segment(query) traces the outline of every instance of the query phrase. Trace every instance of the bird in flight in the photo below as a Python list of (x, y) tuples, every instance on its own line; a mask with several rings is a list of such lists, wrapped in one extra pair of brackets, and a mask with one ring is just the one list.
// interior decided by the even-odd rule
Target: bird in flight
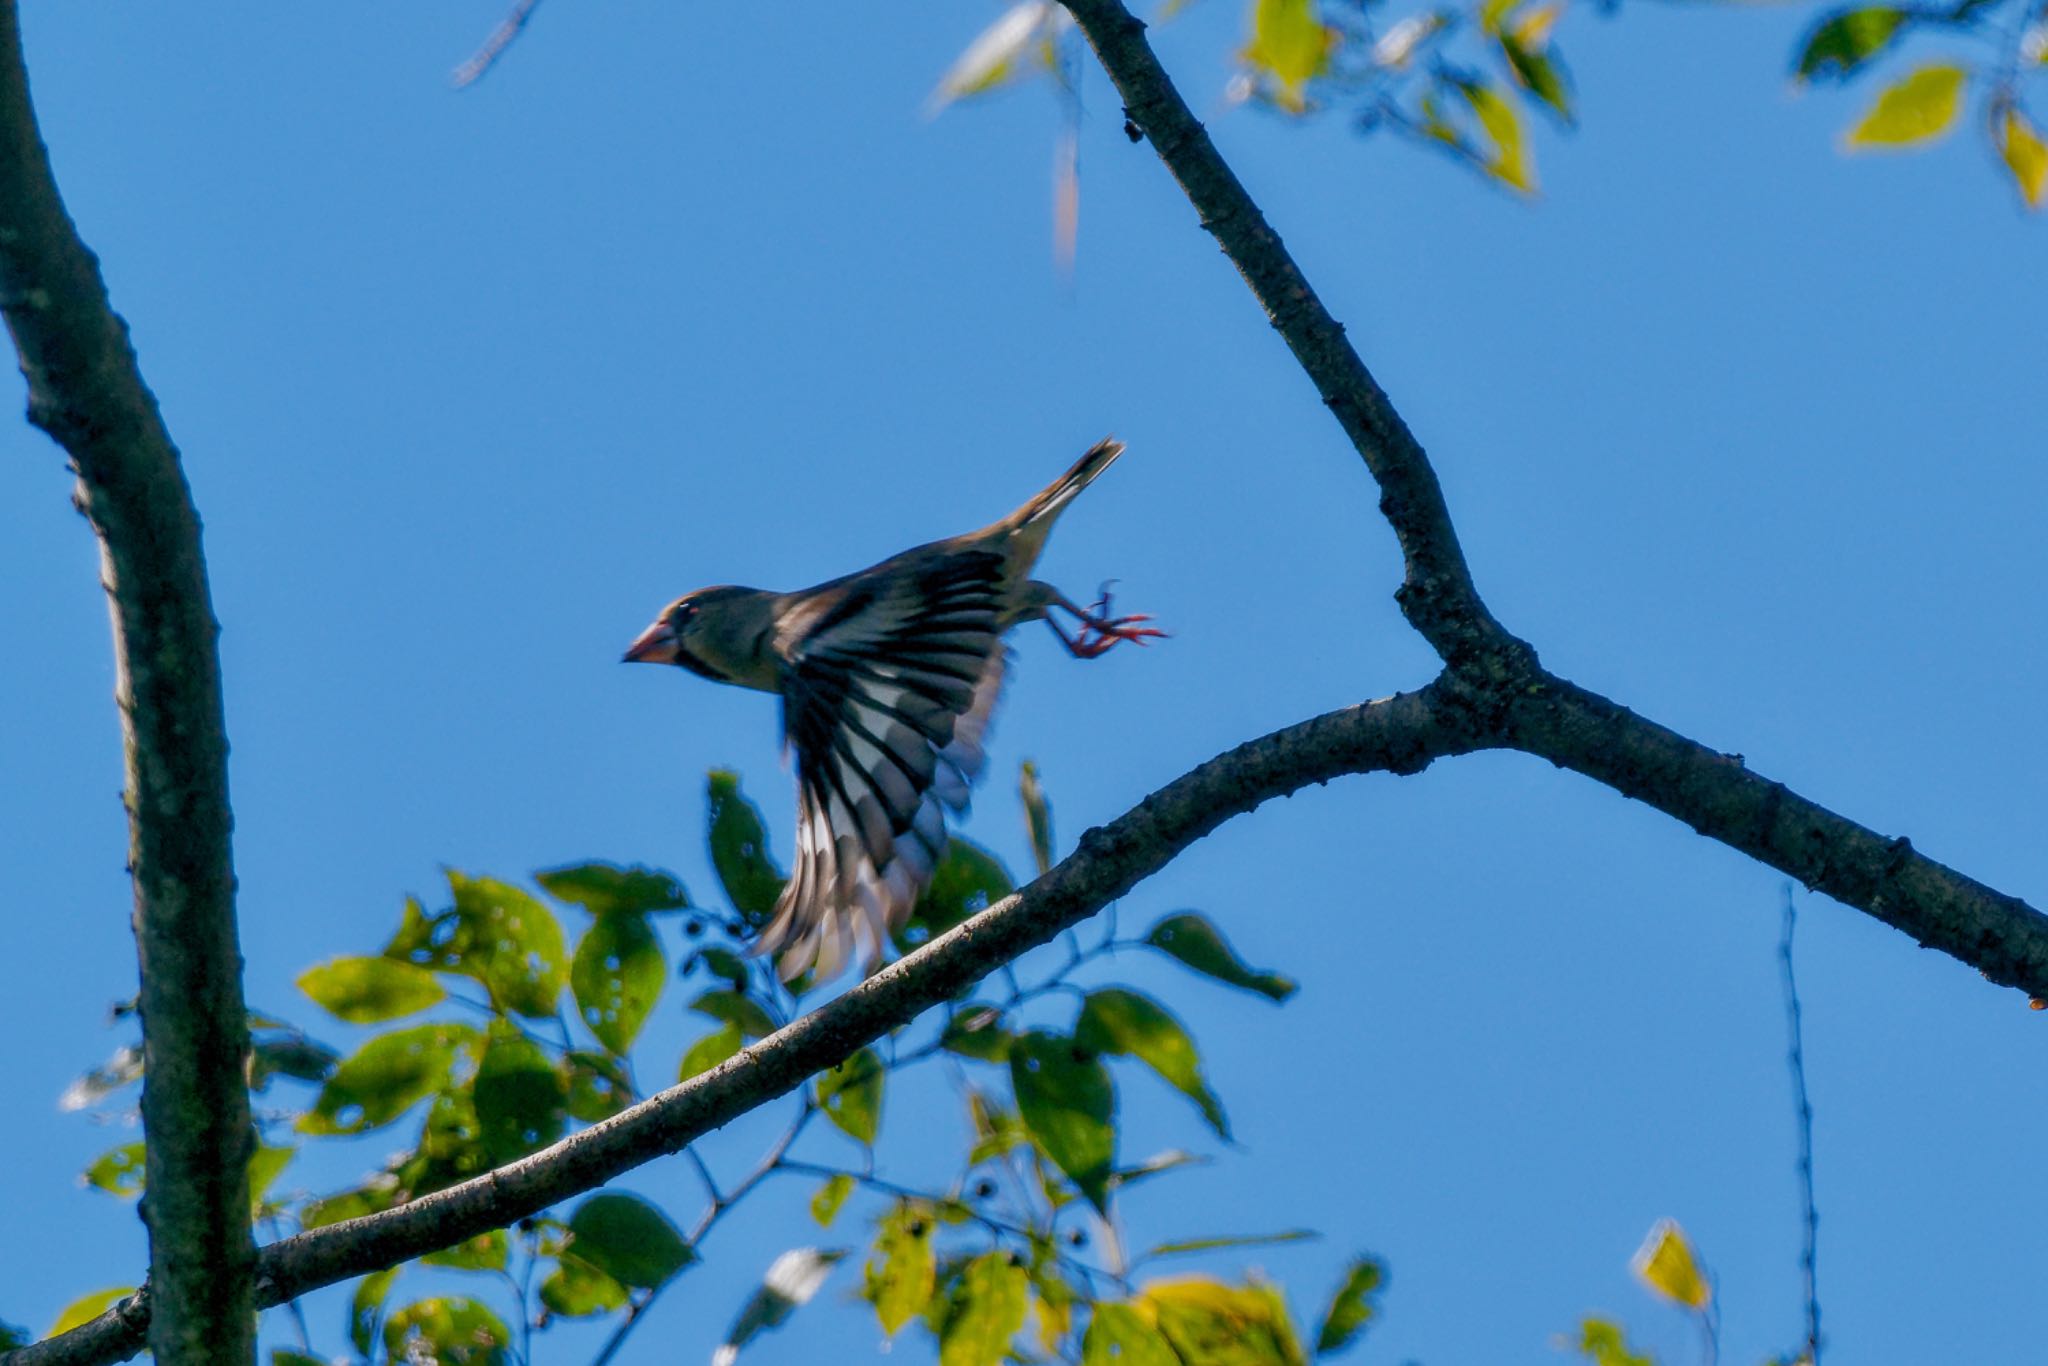
[[(1001, 637), (1017, 623), (1043, 619), (1073, 656), (1093, 659), (1118, 643), (1162, 636), (1145, 615), (1111, 616), (1108, 591), (1087, 609), (1030, 575), (1059, 513), (1125, 450), (1107, 438), (1018, 510), (981, 530), (920, 546), (853, 574), (793, 593), (723, 585), (699, 589), (671, 603), (625, 651), (624, 661), (675, 664), (710, 679), (780, 695), (785, 749), (794, 747), (798, 802), (794, 868), (755, 951), (775, 955), (785, 981), (812, 970), (821, 981), (837, 974), (858, 947), (870, 971), (880, 962), (891, 934), (905, 922), (947, 846), (945, 811), (962, 812), (984, 761), (982, 742), (1001, 689), (1008, 653)], [(1056, 610), (1074, 619), (1071, 634), (1052, 615)]]

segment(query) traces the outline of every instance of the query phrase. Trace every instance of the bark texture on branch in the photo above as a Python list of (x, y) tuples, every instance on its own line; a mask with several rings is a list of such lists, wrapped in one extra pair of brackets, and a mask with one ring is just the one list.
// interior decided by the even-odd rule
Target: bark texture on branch
[(160, 1311), (151, 1320), (149, 1344), (165, 1366), (253, 1361), (252, 1242), (246, 1167), (252, 1139), (243, 1062), (248, 1040), (234, 914), (225, 738), (216, 639), (198, 522), (176, 451), (136, 366), (124, 323), (111, 309), (95, 258), (81, 242), (60, 198), (30, 102), (15, 0), (0, 0), (0, 301), (28, 386), (28, 418), (63, 446), (78, 477), (76, 501), (97, 532), (113, 625), (124, 748), (145, 1058), (142, 1108), (148, 1147), (143, 1213), (150, 1230), (150, 1278)]

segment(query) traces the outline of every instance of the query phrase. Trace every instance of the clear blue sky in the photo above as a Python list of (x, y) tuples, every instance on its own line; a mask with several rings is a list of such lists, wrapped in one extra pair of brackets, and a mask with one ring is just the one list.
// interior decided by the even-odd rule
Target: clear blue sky
[[(971, 833), (1024, 862), (1014, 766), (1039, 761), (1066, 840), (1247, 735), (1426, 680), (1434, 663), (1391, 605), (1399, 562), (1361, 466), (1147, 147), (1126, 144), (1107, 84), (1088, 74), (1079, 267), (1067, 285), (1049, 263), (1052, 101), (1030, 90), (923, 122), (926, 91), (994, 6), (548, 4), (498, 73), (458, 96), (445, 75), (495, 21), (501, 4), (110, 6), (30, 0), (27, 42), (47, 139), (179, 442), (203, 513), (223, 634), (250, 1000), (313, 1021), (289, 982), (308, 962), (381, 943), (406, 892), (434, 893), (442, 864), (510, 876), (590, 855), (671, 865), (705, 897), (701, 772), (741, 768), (787, 853), (788, 797), (766, 699), (616, 661), (662, 602), (705, 581), (801, 586), (1001, 514), (1109, 430), (1132, 451), (1064, 520), (1044, 570), (1078, 596), (1109, 575), (1175, 639), (1084, 665), (1027, 631)], [(1844, 160), (1832, 142), (1869, 94), (1790, 94), (1795, 11), (1640, 6), (1609, 22), (1575, 11), (1558, 34), (1583, 90), (1584, 131), (1537, 136), (1547, 195), (1525, 206), (1416, 151), (1221, 107), (1241, 7), (1211, 0), (1157, 35), (1166, 61), (1435, 458), (1484, 591), (1551, 666), (2009, 892), (2046, 895), (2042, 435), (2048, 245), (1970, 132), (1922, 157)], [(1313, 1225), (1328, 1239), (1211, 1264), (1267, 1267), (1310, 1313), (1354, 1247), (1391, 1259), (1389, 1312), (1357, 1359), (1449, 1366), (1555, 1361), (1552, 1335), (1600, 1308), (1685, 1362), (1691, 1335), (1624, 1267), (1653, 1219), (1679, 1217), (1722, 1279), (1727, 1362), (1755, 1362), (1799, 1333), (1793, 1141), (1774, 956), (1782, 878), (1599, 786), (1514, 755), (1316, 789), (1231, 824), (1124, 901), (1127, 923), (1196, 905), (1303, 990), (1280, 1010), (1135, 963), (1130, 978), (1185, 1009), (1243, 1148), (1128, 1201), (1137, 1238)], [(1843, 1362), (2018, 1361), (2038, 1354), (2048, 1017), (1854, 911), (1805, 897), (1804, 969), (1830, 1343)], [(103, 1011), (134, 988), (111, 669), (94, 549), (53, 446), (20, 424), (0, 428), (1, 829), (6, 1207), (2, 1317), (41, 1327), (76, 1293), (134, 1279), (144, 1252), (133, 1210), (73, 1184), (113, 1135), (54, 1107), (67, 1081), (119, 1041)], [(775, 1251), (813, 1237), (794, 1183), (720, 1231), (624, 1360), (699, 1362)], [(879, 1338), (842, 1268), (817, 1307), (748, 1361), (866, 1360)], [(1204, 1143), (1188, 1109), (1131, 1078), (1128, 1150)], [(884, 1137), (915, 1159), (953, 1102), (909, 1088), (891, 1098)], [(294, 1178), (343, 1184), (401, 1140), (390, 1136)], [(695, 1188), (674, 1165), (627, 1183), (691, 1214)], [(672, 1052), (693, 1035), (672, 992), (647, 1046)], [(563, 1333), (543, 1361), (587, 1361), (589, 1336)], [(742, 1124), (721, 1152), (735, 1170), (762, 1131)], [(332, 1292), (311, 1305), (330, 1346), (342, 1312)]]

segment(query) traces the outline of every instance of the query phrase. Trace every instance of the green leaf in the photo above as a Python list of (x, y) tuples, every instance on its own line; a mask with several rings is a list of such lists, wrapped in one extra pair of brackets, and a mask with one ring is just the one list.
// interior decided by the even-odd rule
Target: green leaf
[(81, 1175), (81, 1181), (90, 1187), (125, 1198), (134, 1198), (140, 1195), (144, 1187), (145, 1143), (135, 1142), (116, 1147), (102, 1154), (89, 1165)]
[(332, 1366), (327, 1358), (281, 1347), (271, 1349), (270, 1366)]
[(480, 1302), (461, 1295), (420, 1300), (399, 1310), (385, 1322), (382, 1334), (385, 1350), (394, 1361), (405, 1361), (410, 1366), (503, 1366), (512, 1335), (500, 1316)]
[(1114, 1175), (1111, 1185), (1120, 1189), (1129, 1187), (1151, 1177), (1186, 1166), (1206, 1165), (1210, 1159), (1180, 1150), (1167, 1150), (1126, 1168), (1119, 1169)]
[(821, 1227), (829, 1227), (834, 1220), (855, 1186), (854, 1177), (845, 1173), (840, 1173), (832, 1176), (820, 1186), (810, 1202), (811, 1215)]
[(1035, 862), (1040, 877), (1049, 872), (1054, 860), (1054, 843), (1051, 808), (1041, 786), (1038, 769), (1034, 762), (1025, 759), (1020, 769), (1020, 791)]
[(1500, 46), (1517, 83), (1553, 111), (1567, 127), (1575, 122), (1570, 79), (1560, 60), (1546, 48), (1526, 42), (1510, 28), (1497, 35)]
[(1092, 1053), (1133, 1056), (1143, 1062), (1167, 1082), (1195, 1102), (1206, 1121), (1224, 1141), (1232, 1137), (1222, 1107), (1204, 1078), (1196, 1047), (1179, 1020), (1152, 998), (1126, 989), (1110, 988), (1089, 993), (1077, 1022), (1075, 1036), (1080, 1047)]
[(428, 1108), (415, 1153), (396, 1171), (407, 1200), (455, 1185), (485, 1172), (493, 1165), (484, 1144), (482, 1122), (477, 1114), (473, 1089), (467, 1087), (440, 1093)]
[(324, 1082), (332, 1073), (341, 1056), (332, 1049), (302, 1034), (291, 1033), (281, 1037), (254, 1039), (248, 1068), (250, 1089), (259, 1091), (266, 1088), (273, 1077), (281, 1075), (304, 1081)]
[(796, 1310), (813, 1299), (834, 1266), (847, 1255), (846, 1249), (820, 1249), (805, 1247), (785, 1251), (771, 1265), (762, 1282), (736, 1316), (714, 1360), (721, 1366), (729, 1366), (744, 1346), (755, 1337), (784, 1323)]
[(1005, 1251), (990, 1251), (970, 1261), (962, 1273), (958, 1296), (946, 1320), (940, 1339), (940, 1366), (1001, 1366), (1012, 1337), (1023, 1327), (1028, 1299), (1028, 1275)]
[(420, 1259), (422, 1264), (459, 1270), (490, 1272), (504, 1271), (508, 1263), (509, 1248), (507, 1236), (503, 1230), (490, 1230), (454, 1246), (424, 1255)]
[(1905, 10), (1883, 5), (1834, 11), (1810, 29), (1794, 65), (1795, 78), (1803, 81), (1844, 80), (1886, 49), (1895, 39), (1910, 16)]
[(1920, 67), (1884, 88), (1873, 106), (1845, 138), (1846, 149), (1910, 146), (1936, 138), (1951, 126), (1959, 113), (1966, 72), (1959, 65), (1935, 64)]
[(1143, 1254), (1144, 1259), (1211, 1251), (1232, 1248), (1276, 1245), (1315, 1240), (1322, 1236), (1313, 1230), (1294, 1229), (1271, 1234), (1247, 1235), (1224, 1235), (1175, 1240), (1155, 1245)]
[(697, 1259), (697, 1255), (667, 1216), (646, 1200), (630, 1194), (606, 1192), (588, 1197), (570, 1218), (571, 1252), (628, 1287), (651, 1289), (659, 1287)]
[(503, 1022), (494, 1024), (474, 1081), (473, 1094), (482, 1145), (492, 1167), (501, 1166), (555, 1142), (566, 1129), (566, 1095), (563, 1081), (546, 1052), (537, 1044)]
[(692, 1011), (734, 1026), (749, 1040), (764, 1038), (775, 1031), (776, 1026), (766, 1010), (755, 1000), (736, 991), (713, 989), (700, 994), (689, 1007)]
[(1104, 1302), (1094, 1306), (1082, 1349), (1082, 1366), (1182, 1366), (1181, 1360), (1166, 1339), (1138, 1309), (1124, 1303)]
[[(710, 975), (723, 979), (730, 983), (734, 991), (745, 993), (750, 976), (745, 959), (730, 949), (712, 944), (699, 951), (696, 957), (701, 960)], [(685, 972), (689, 969), (686, 963)]]
[(933, 1222), (927, 1212), (911, 1204), (900, 1204), (881, 1220), (865, 1274), (864, 1295), (875, 1306), (883, 1332), (891, 1337), (925, 1308), (932, 1298), (936, 1284), (936, 1261), (931, 1239)]
[(714, 867), (732, 906), (748, 924), (758, 929), (771, 918), (785, 879), (769, 855), (764, 826), (757, 808), (742, 795), (737, 774), (716, 769), (708, 775), (709, 840)]
[(578, 904), (597, 917), (615, 913), (642, 913), (686, 909), (691, 905), (686, 890), (674, 874), (638, 865), (626, 867), (603, 862), (592, 862), (539, 872), (534, 879), (557, 900)]
[(1243, 60), (1272, 79), (1277, 87), (1275, 98), (1282, 107), (1297, 113), (1306, 109), (1304, 89), (1308, 81), (1324, 72), (1336, 43), (1336, 33), (1321, 22), (1315, 0), (1253, 0), (1252, 39), (1242, 54)]
[(929, 941), (1010, 894), (1015, 885), (1001, 862), (985, 848), (959, 836), (951, 838), (946, 850), (906, 924), (896, 937), (900, 947), (911, 948)]
[(634, 1096), (629, 1078), (619, 1060), (603, 1053), (587, 1050), (568, 1050), (562, 1060), (566, 1107), (571, 1117), (592, 1124), (610, 1117), (634, 1102)]
[(521, 889), (489, 878), (469, 878), (452, 870), (448, 872), (458, 923), (454, 942), (454, 970), (482, 981), (496, 1005), (533, 1018), (553, 1018), (567, 975), (567, 956), (560, 922), (549, 908)]
[(864, 1145), (873, 1144), (879, 1128), (885, 1069), (871, 1049), (863, 1049), (844, 1062), (819, 1074), (816, 1081), (818, 1103), (833, 1124)]
[(1480, 157), (1485, 171), (1509, 187), (1525, 193), (1532, 193), (1536, 187), (1534, 168), (1520, 116), (1498, 88), (1490, 83), (1455, 77), (1451, 83), (1466, 103), (1491, 145), (1491, 152)]
[(28, 1330), (0, 1319), (0, 1351), (10, 1351), (31, 1345), (34, 1340), (32, 1335)]
[(1020, 1117), (980, 1090), (970, 1090), (967, 1097), (974, 1140), (967, 1162), (972, 1166), (1002, 1155), (1029, 1141)]
[(678, 1081), (685, 1082), (714, 1068), (738, 1054), (744, 1046), (744, 1040), (738, 1026), (727, 1024), (696, 1042), (684, 1055), (679, 1068)]
[(55, 1337), (91, 1321), (136, 1291), (134, 1287), (122, 1286), (102, 1290), (82, 1296), (64, 1307), (46, 1334), (46, 1338)]
[(1575, 1346), (1578, 1351), (1597, 1366), (1656, 1366), (1654, 1359), (1629, 1349), (1623, 1329), (1612, 1321), (1589, 1317), (1581, 1323), (1580, 1337)]
[(400, 1182), (388, 1175), (380, 1175), (363, 1186), (322, 1199), (311, 1201), (299, 1211), (299, 1224), (302, 1230), (310, 1230), (379, 1212), (395, 1206), (401, 1190)]
[(384, 1303), (399, 1272), (398, 1266), (366, 1275), (359, 1283), (351, 1302), (349, 1318), (349, 1335), (357, 1354), (367, 1357), (373, 1350)]
[(1385, 1264), (1371, 1256), (1360, 1256), (1351, 1261), (1343, 1280), (1327, 1308), (1317, 1335), (1316, 1350), (1318, 1356), (1334, 1355), (1349, 1348), (1368, 1324), (1380, 1311), (1378, 1297), (1384, 1287), (1386, 1276)]
[(271, 1187), (297, 1154), (298, 1148), (285, 1146), (273, 1146), (259, 1142), (251, 1156), (248, 1168), (248, 1178), (253, 1209), (260, 1210)]
[(556, 1267), (542, 1282), (539, 1293), (543, 1305), (555, 1315), (572, 1318), (590, 1317), (612, 1312), (625, 1306), (629, 1298), (628, 1290), (612, 1277), (574, 1256), (560, 1258)]
[(1203, 1276), (1149, 1282), (1140, 1299), (1154, 1312), (1156, 1326), (1183, 1361), (1208, 1366), (1306, 1366), (1304, 1358), (1283, 1299), (1275, 1287), (1256, 1281), (1236, 1287)]
[(1198, 912), (1182, 912), (1161, 920), (1145, 935), (1145, 943), (1158, 949), (1196, 971), (1227, 984), (1262, 994), (1277, 1002), (1284, 1002), (1298, 989), (1294, 980), (1274, 972), (1253, 970), (1242, 961), (1214, 925)]
[(1010, 1059), (1013, 1087), (1024, 1124), (1039, 1147), (1081, 1190), (1099, 1210), (1107, 1211), (1108, 1184), (1115, 1160), (1115, 1090), (1107, 1068), (1070, 1038), (1044, 1031), (1031, 1031), (1015, 1038)]
[(1000, 1012), (992, 1007), (969, 1005), (950, 1017), (940, 1040), (940, 1046), (947, 1051), (979, 1061), (998, 1063), (1007, 1061), (1013, 1037), (1002, 1026)]
[(305, 970), (295, 983), (314, 1002), (344, 1021), (360, 1024), (375, 1023), (411, 1015), (441, 1002), (446, 991), (430, 971), (409, 962), (381, 957), (339, 957)]
[(316, 1135), (357, 1134), (386, 1125), (450, 1082), (457, 1049), (477, 1042), (477, 1031), (461, 1024), (443, 1023), (410, 1027), (373, 1038), (339, 1064), (308, 1111), (295, 1124), (299, 1132)]
[(2029, 209), (2038, 209), (2048, 193), (2048, 143), (2016, 106), (2007, 105), (1998, 124), (1998, 139), (2001, 155), (2019, 187), (2024, 202)]
[(667, 979), (667, 958), (643, 911), (608, 911), (600, 913), (581, 937), (570, 971), (570, 983), (582, 1020), (607, 1051), (621, 1056), (628, 1052), (659, 998)]

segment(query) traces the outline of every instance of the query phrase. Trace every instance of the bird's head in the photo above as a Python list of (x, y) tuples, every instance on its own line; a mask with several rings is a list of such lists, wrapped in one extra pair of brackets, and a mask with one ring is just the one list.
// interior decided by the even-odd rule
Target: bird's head
[(626, 650), (623, 661), (679, 665), (712, 680), (726, 682), (749, 681), (765, 642), (765, 633), (755, 629), (756, 616), (763, 627), (772, 623), (763, 608), (768, 595), (752, 589), (721, 585), (697, 590), (671, 602)]

